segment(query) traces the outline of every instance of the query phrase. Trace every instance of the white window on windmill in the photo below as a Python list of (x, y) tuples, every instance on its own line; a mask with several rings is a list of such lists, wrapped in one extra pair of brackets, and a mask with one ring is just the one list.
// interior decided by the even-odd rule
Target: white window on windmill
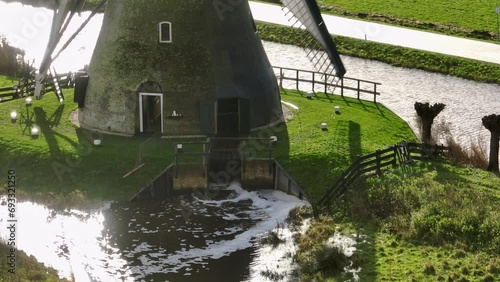
[(172, 26), (171, 22), (165, 21), (159, 23), (159, 42), (162, 43), (172, 43)]

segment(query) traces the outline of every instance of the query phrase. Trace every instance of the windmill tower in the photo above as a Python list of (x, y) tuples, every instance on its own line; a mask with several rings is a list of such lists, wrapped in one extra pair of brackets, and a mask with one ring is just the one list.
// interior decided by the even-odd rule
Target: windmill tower
[[(160, 0), (102, 0), (91, 16), (107, 3), (103, 24), (87, 75), (78, 78), (75, 90), (75, 100), (79, 105), (80, 124), (87, 129), (114, 134), (133, 135), (144, 132), (159, 132), (164, 135), (245, 136), (252, 130), (272, 125), (282, 121), (280, 98), (276, 78), (258, 35), (247, 0), (188, 0), (182, 1)], [(282, 0), (293, 24), (305, 27), (313, 37), (308, 53), (316, 68), (334, 78), (343, 77), (345, 70), (332, 39), (324, 23), (315, 0)], [(54, 18), (50, 41), (37, 79), (38, 97), (41, 83), (52, 61), (57, 57), (52, 54), (75, 11), (84, 4), (85, 0), (61, 0)]]

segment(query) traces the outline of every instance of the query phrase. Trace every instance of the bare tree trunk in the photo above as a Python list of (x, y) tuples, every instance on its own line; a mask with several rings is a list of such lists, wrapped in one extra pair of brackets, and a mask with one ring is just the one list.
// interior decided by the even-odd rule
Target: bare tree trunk
[(492, 114), (493, 115), (484, 116), (482, 119), (483, 126), (490, 131), (491, 135), (490, 142), (490, 150), (489, 161), (487, 169), (489, 171), (495, 172), (499, 172), (499, 152), (500, 120), (500, 115)]
[(499, 133), (497, 132), (491, 131), (490, 146), (489, 162), (488, 165), (487, 170), (490, 171), (499, 173), (499, 140)]
[(432, 140), (431, 139), (431, 131), (434, 118), (435, 117), (424, 116), (422, 118), (421, 116), (422, 122), (422, 138), (424, 143), (430, 144)]

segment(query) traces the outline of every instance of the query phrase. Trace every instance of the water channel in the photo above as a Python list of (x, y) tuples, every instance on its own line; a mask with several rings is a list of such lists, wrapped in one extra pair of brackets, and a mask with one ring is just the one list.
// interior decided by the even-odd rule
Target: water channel
[[(266, 277), (261, 274), (268, 269), (286, 277), (292, 273), (293, 264), (290, 257), (295, 251), (290, 229), (285, 222), (290, 210), (308, 203), (275, 190), (246, 191), (234, 183), (229, 190), (203, 197), (192, 195), (179, 196), (163, 202), (144, 202), (104, 203), (102, 208), (95, 210), (78, 210), (56, 211), (35, 203), (25, 202), (18, 205), (18, 220), (17, 243), (20, 249), (59, 271), (61, 277), (78, 281), (256, 281), (267, 281)], [(261, 239), (273, 229), (286, 243), (275, 248), (262, 243)], [(0, 238), (7, 239), (7, 209), (3, 198), (0, 210)]]
[[(57, 269), (62, 277), (74, 278), (78, 281), (267, 281), (259, 273), (268, 269), (284, 268), (291, 261), (279, 261), (285, 252), (293, 252), (293, 246), (275, 249), (272, 256), (269, 247), (260, 244), (259, 238), (285, 219), (291, 209), (307, 204), (302, 201), (276, 191), (264, 190), (257, 192), (248, 192), (235, 185), (232, 190), (210, 199), (189, 195), (159, 203), (103, 203), (102, 208), (95, 210), (57, 212), (41, 205), (29, 202), (19, 204), (19, 220), (18, 243), (21, 249), (45, 263)], [(381, 83), (379, 101), (407, 121), (413, 129), (417, 128), (413, 106), (416, 101), (447, 104), (438, 119), (449, 124), (452, 134), (459, 143), (468, 146), (471, 141), (476, 142), (480, 136), (485, 140), (490, 137), (481, 124), (481, 117), (500, 110), (500, 85), (480, 83), (449, 76), (395, 67), (383, 63), (342, 56), (350, 77), (376, 81)], [(50, 29), (51, 13), (45, 9), (0, 2), (0, 34), (5, 34), (12, 44), (25, 50), (28, 57), (40, 62)], [(78, 69), (89, 62), (102, 20), (98, 15), (55, 64), (56, 69), (61, 72)], [(312, 66), (301, 49), (293, 46), (265, 42), (264, 45), (272, 65), (313, 70)], [(0, 223), (0, 237), (6, 238), (6, 221)], [(0, 206), (0, 219), (6, 219), (6, 209)], [(74, 29), (83, 21), (84, 13), (69, 30)], [(311, 85), (303, 84), (300, 89), (307, 91), (311, 90)], [(286, 231), (282, 231), (282, 236), (290, 236)], [(293, 83), (286, 86), (296, 88)], [(372, 100), (368, 95), (363, 99)]]

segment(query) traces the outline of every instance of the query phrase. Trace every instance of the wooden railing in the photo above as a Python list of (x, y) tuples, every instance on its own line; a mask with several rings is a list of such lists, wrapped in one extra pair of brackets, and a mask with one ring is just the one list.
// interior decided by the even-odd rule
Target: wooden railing
[(171, 164), (156, 177), (148, 184), (141, 189), (132, 197), (131, 197), (130, 201), (146, 200), (157, 199), (165, 199), (169, 197), (173, 189), (174, 164)]
[(273, 167), (274, 189), (279, 190), (293, 196), (297, 197), (297, 198), (306, 200), (311, 203), (312, 203), (310, 196), (307, 192), (303, 190), (300, 186), (288, 173), (279, 163), (278, 161), (273, 159)]
[(409, 165), (415, 160), (423, 160), (448, 152), (450, 148), (440, 145), (435, 145), (412, 143), (404, 143), (395, 145), (383, 150), (378, 150), (374, 153), (359, 157), (341, 176), (338, 181), (333, 184), (327, 191), (323, 197), (316, 203), (318, 207), (330, 206), (332, 202), (343, 195), (361, 175), (370, 173), (380, 175), (383, 169), (390, 166), (393, 167)]
[(339, 87), (341, 96), (344, 97), (344, 95), (349, 93), (355, 95), (359, 100), (361, 94), (368, 94), (373, 96), (373, 101), (377, 103), (377, 96), (381, 94), (376, 87), (382, 83), (348, 77), (344, 77), (335, 83), (331, 82), (333, 76), (325, 73), (283, 67), (273, 66), (277, 79), (278, 79), (280, 88), (283, 88), (283, 81), (285, 80), (294, 81), (296, 90), (300, 89), (300, 83), (306, 83), (311, 84), (311, 90), (314, 94), (318, 88), (322, 88), (322, 91), (326, 94), (334, 94), (333, 91), (328, 90), (333, 88), (333, 90)]
[[(35, 88), (35, 82), (29, 82), (31, 83), (19, 84), (8, 87), (0, 88), (0, 103), (22, 98), (29, 96), (33, 96)], [(74, 81), (69, 78), (69, 73), (65, 74), (60, 74), (56, 75), (56, 80), (60, 86), (60, 88), (69, 88), (73, 85)], [(43, 86), (42, 93), (46, 93), (54, 90), (52, 79), (50, 79), (50, 82), (45, 82)]]

